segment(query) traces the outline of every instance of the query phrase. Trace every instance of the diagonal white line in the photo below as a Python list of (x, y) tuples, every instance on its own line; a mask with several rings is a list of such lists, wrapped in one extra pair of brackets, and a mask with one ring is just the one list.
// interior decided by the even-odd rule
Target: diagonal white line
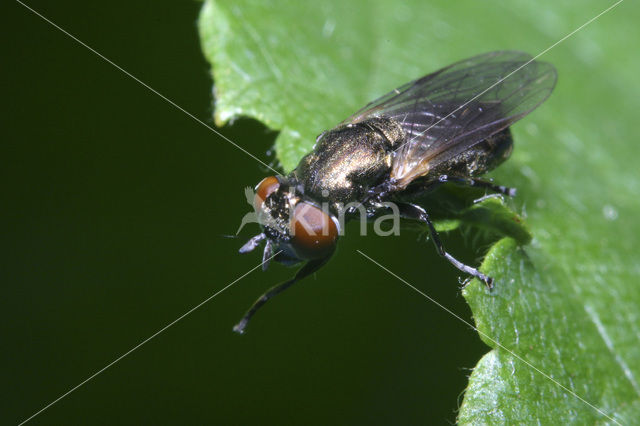
[(508, 78), (558, 45), (594, 21), (620, 4), (623, 0), (618, 0), (618, 1), (604, 10), (600, 13), (583, 24), (548, 47), (528, 61), (504, 77), (500, 79), (495, 83), (473, 97), (450, 113), (445, 116), (422, 132), (413, 137), (396, 148), (393, 152), (396, 152), (403, 146), (428, 132), (432, 128), (484, 94)]
[(546, 378), (590, 407), (611, 421), (619, 425), (619, 422), (591, 403), (580, 396), (576, 393), (548, 375), (531, 363), (504, 346), (500, 343), (477, 328), (458, 315), (423, 292), (384, 266), (361, 251), (357, 250), (360, 254), (415, 291), (432, 302), (445, 311), (468, 326), (487, 339), (516, 358), (524, 363), (532, 369)]
[(279, 172), (243, 148), (191, 113), (132, 74), (103, 55), (93, 48), (62, 28), (40, 13), (19, 0), (15, 0), (21, 5), (78, 43), (129, 77), (179, 110), (229, 143), (249, 156), (267, 168), (271, 170), (277, 175)]
[(226, 286), (201, 302), (145, 339), (135, 346), (93, 374), (42, 408), (18, 424), (20, 426), (28, 422), (82, 386), (139, 348), (184, 318), (192, 313), (242, 279), (278, 255), (282, 251), (279, 251), (269, 258), (264, 260), (259, 264)]

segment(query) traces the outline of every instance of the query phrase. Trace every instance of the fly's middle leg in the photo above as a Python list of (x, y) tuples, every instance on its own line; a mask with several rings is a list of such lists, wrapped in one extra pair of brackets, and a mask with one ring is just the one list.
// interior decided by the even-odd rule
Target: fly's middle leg
[(406, 203), (402, 204), (398, 204), (401, 216), (408, 219), (418, 220), (426, 224), (429, 228), (432, 239), (439, 254), (461, 271), (479, 279), (484, 282), (486, 286), (490, 289), (493, 287), (493, 278), (487, 276), (475, 268), (465, 264), (456, 259), (446, 251), (440, 239), (439, 235), (425, 210), (419, 206), (413, 204)]

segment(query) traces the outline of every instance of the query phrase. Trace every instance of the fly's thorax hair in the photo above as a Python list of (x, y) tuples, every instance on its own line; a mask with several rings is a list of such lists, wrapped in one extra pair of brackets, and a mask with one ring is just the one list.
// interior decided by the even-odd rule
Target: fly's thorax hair
[(268, 237), (275, 242), (286, 241), (290, 239), (289, 225), (293, 210), (299, 199), (296, 193), (296, 187), (289, 182), (283, 179), (279, 179), (281, 182), (277, 190), (270, 194), (264, 201), (258, 215), (259, 221)]
[(259, 218), (264, 234), (268, 239), (271, 246), (282, 252), (286, 262), (323, 258), (330, 255), (334, 250), (342, 228), (340, 223), (327, 200), (319, 201), (305, 196), (302, 188), (294, 178), (290, 177), (285, 178), (279, 177), (279, 185), (277, 189), (268, 195), (261, 205)]
[(296, 209), (301, 203), (305, 203), (318, 209), (328, 216), (333, 219), (341, 213), (343, 204), (331, 202), (329, 191), (323, 191), (322, 196), (313, 198), (306, 195), (304, 191), (304, 187), (296, 180), (294, 174), (286, 177), (279, 177), (280, 184), (277, 190), (267, 196), (258, 213), (258, 217), (261, 224), (265, 229), (268, 236), (272, 236), (276, 239), (285, 241), (289, 239), (291, 234), (290, 224)]
[(403, 144), (406, 138), (401, 126), (396, 120), (386, 117), (375, 117), (366, 120), (363, 123), (379, 133), (385, 138), (390, 147), (395, 148)]
[[(323, 133), (319, 136), (313, 150), (303, 158), (290, 176), (301, 184), (307, 196), (316, 201), (327, 199), (331, 204), (334, 215), (339, 213), (339, 203), (346, 204), (362, 201), (368, 190), (387, 178), (392, 166), (394, 146), (402, 144), (404, 140), (404, 133), (400, 125), (395, 120), (383, 117), (373, 117), (359, 122), (344, 124)], [(327, 196), (322, 195), (324, 191), (328, 192)]]

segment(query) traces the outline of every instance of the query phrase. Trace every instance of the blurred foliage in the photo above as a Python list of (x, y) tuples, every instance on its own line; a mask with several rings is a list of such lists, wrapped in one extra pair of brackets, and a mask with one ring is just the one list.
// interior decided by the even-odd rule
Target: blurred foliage
[[(516, 149), (511, 160), (491, 175), (502, 184), (518, 187), (518, 205), (534, 238), (530, 245), (520, 246), (506, 237), (492, 247), (481, 269), (496, 278), (496, 289), (490, 294), (476, 281), (463, 290), (482, 338), (493, 349), (480, 360), (471, 376), (457, 420), (463, 423), (554, 423), (607, 421), (606, 415), (623, 423), (639, 418), (640, 387), (640, 296), (635, 283), (640, 269), (637, 246), (640, 233), (640, 180), (637, 169), (637, 115), (640, 105), (637, 89), (638, 56), (629, 54), (631, 41), (640, 38), (638, 3), (625, 2), (540, 58), (556, 64), (560, 80), (554, 94), (541, 108), (514, 127)], [(285, 170), (291, 170), (322, 130), (332, 127), (367, 102), (401, 84), (454, 61), (489, 50), (515, 49), (537, 54), (609, 6), (601, 1), (582, 2), (577, 9), (573, 3), (515, 1), (506, 6), (500, 2), (347, 2), (335, 0), (312, 2), (247, 0), (230, 2), (207, 1), (202, 10), (199, 23), (203, 49), (213, 67), (216, 101), (215, 115), (218, 125), (243, 115), (253, 117), (280, 133), (276, 141), (277, 156)], [(599, 409), (595, 409), (511, 355), (511, 351)]]

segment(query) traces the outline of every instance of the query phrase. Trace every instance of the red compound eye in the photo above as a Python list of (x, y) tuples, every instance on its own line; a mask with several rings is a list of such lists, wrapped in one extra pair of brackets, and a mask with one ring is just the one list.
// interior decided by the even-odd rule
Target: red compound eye
[(338, 235), (338, 227), (332, 218), (326, 213), (317, 207), (307, 202), (299, 202), (295, 208), (290, 223), (291, 245), (298, 256), (302, 259), (312, 259), (324, 257), (330, 253), (335, 247)]
[(277, 190), (280, 184), (275, 176), (270, 176), (265, 178), (257, 185), (254, 200), (254, 207), (256, 211), (260, 210), (264, 201), (265, 201), (268, 196)]

